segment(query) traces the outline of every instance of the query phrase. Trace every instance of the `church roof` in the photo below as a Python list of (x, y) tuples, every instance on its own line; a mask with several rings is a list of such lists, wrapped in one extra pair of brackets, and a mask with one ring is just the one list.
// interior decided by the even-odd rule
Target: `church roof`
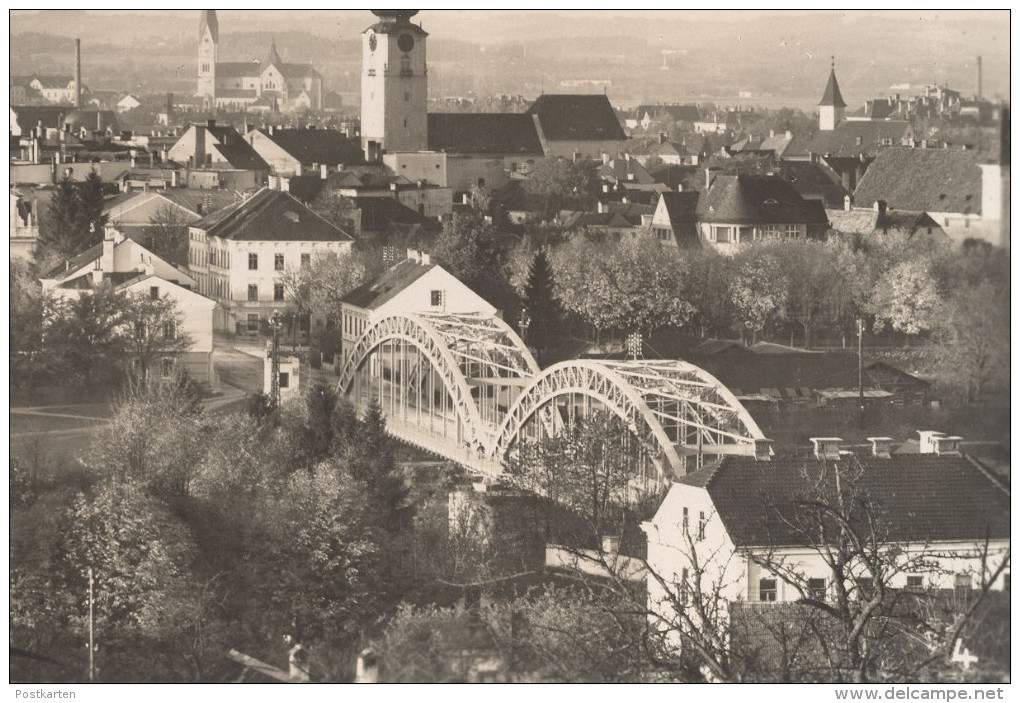
[(899, 120), (843, 121), (836, 124), (833, 130), (823, 130), (816, 133), (810, 142), (809, 151), (816, 154), (842, 156), (875, 155), (883, 145), (890, 146), (899, 145), (902, 140), (913, 138), (913, 133), (910, 122)]
[(283, 62), (278, 53), (275, 44), (275, 39), (271, 39), (270, 47), (268, 52), (260, 67), (263, 70), (269, 66), (275, 65), (279, 67), (282, 66)]
[(216, 74), (217, 78), (251, 77), (257, 77), (261, 74), (260, 64), (255, 61), (250, 61), (246, 62), (216, 62)]
[(846, 107), (846, 104), (842, 97), (835, 74), (834, 68), (830, 71), (830, 75), (821, 101), (818, 105), (823, 106)]
[(613, 108), (606, 95), (559, 95), (543, 94), (529, 107), (525, 114), (538, 116), (544, 137), (548, 140), (612, 140), (623, 141), (627, 138)]
[(543, 151), (533, 119), (530, 115), (507, 113), (429, 113), (428, 118), (428, 146), (430, 150), (452, 153), (493, 154), (521, 154), (542, 155)]
[(211, 40), (215, 43), (219, 41), (218, 34), (218, 22), (215, 10), (203, 10), (200, 14), (199, 41), (201, 42), (207, 28), (211, 35)]

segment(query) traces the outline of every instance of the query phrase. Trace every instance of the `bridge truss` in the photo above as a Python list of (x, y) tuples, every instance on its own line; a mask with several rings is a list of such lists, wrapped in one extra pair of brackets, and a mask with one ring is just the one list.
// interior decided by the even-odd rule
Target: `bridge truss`
[(374, 399), (387, 417), (387, 428), (394, 436), (461, 463), (492, 478), (499, 477), (504, 459), (523, 444), (555, 435), (598, 409), (618, 417), (631, 432), (644, 478), (660, 483), (701, 466), (707, 456), (768, 453), (768, 444), (755, 422), (729, 390), (701, 368), (680, 360), (618, 361), (570, 360), (541, 370), (518, 335), (500, 318), (471, 315), (409, 313), (388, 315), (371, 324), (348, 355), (337, 389), (363, 410)]

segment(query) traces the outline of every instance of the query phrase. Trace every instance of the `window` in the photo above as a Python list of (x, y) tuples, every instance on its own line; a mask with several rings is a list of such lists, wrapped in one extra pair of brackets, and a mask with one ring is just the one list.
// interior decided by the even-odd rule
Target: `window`
[(274, 270), (279, 271), (283, 271), (285, 268), (285, 258), (284, 254), (275, 254), (274, 259)]
[(260, 319), (258, 314), (252, 313), (247, 314), (247, 330), (250, 332), (257, 332), (259, 328)]
[(958, 596), (966, 597), (972, 587), (972, 579), (970, 574), (956, 574), (954, 578), (954, 590)]
[(173, 373), (174, 364), (174, 360), (171, 358), (162, 358), (162, 377), (167, 378), (171, 377)]
[(247, 297), (248, 301), (258, 301), (259, 297), (257, 284), (248, 284), (248, 290)]
[(282, 389), (288, 388), (289, 384), (289, 373), (285, 372), (280, 372), (279, 377), (279, 387)]
[(775, 225), (766, 225), (756, 229), (753, 237), (756, 239), (778, 238), (780, 235), (780, 227)]
[(786, 238), (791, 239), (796, 239), (800, 237), (800, 229), (798, 225), (786, 225), (785, 230), (785, 234)]
[(432, 290), (430, 296), (430, 305), (433, 307), (437, 307), (442, 305), (442, 290)]
[(759, 601), (764, 602), (776, 602), (778, 592), (777, 585), (777, 580), (773, 578), (764, 578), (759, 580)]
[(906, 586), (908, 590), (921, 590), (923, 587), (923, 577), (919, 575), (908, 575), (906, 581)]
[(150, 299), (155, 300), (159, 299), (160, 295), (158, 286), (152, 286), (149, 291), (150, 295)]
[(705, 537), (706, 518), (704, 512), (699, 512), (698, 532), (697, 539), (702, 541)]
[(826, 598), (826, 582), (824, 578), (809, 578), (807, 585), (807, 594), (809, 598), (819, 601), (824, 601)]
[(248, 253), (248, 270), (258, 270), (258, 254), (254, 253)]
[(280, 301), (284, 300), (284, 285), (278, 283), (274, 285), (274, 301)]
[(731, 241), (732, 233), (732, 227), (715, 227), (713, 231), (715, 236), (715, 241), (721, 243), (727, 243)]
[(177, 336), (176, 335), (176, 325), (174, 321), (166, 321), (163, 326), (163, 336), (165, 340), (175, 340)]
[(302, 268), (306, 268), (310, 266), (311, 258), (311, 253), (302, 253), (300, 256), (300, 264)]

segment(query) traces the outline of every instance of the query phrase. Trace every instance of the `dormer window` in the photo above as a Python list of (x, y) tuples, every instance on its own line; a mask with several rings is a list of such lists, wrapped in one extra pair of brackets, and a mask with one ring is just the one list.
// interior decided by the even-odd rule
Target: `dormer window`
[(773, 198), (769, 198), (764, 201), (765, 206), (766, 205), (777, 205), (779, 201)]

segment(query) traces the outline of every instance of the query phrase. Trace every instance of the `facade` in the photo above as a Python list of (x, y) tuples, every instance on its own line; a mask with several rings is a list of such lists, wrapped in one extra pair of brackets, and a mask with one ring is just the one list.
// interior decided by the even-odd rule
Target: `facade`
[[(659, 623), (676, 623), (676, 611), (698, 587), (728, 603), (782, 604), (808, 597), (831, 602), (835, 594), (832, 571), (822, 558), (825, 543), (808, 537), (797, 526), (802, 504), (819, 485), (828, 485), (841, 473), (845, 494), (867, 502), (888, 550), (888, 589), (978, 589), (983, 573), (996, 569), (1009, 552), (1009, 489), (958, 450), (959, 439), (934, 432), (921, 432), (920, 453), (901, 454), (891, 451), (893, 439), (872, 437), (873, 452), (841, 452), (837, 438), (814, 439), (815, 457), (726, 457), (720, 462), (685, 476), (672, 485), (654, 517), (641, 525), (648, 537), (648, 568), (663, 579), (648, 579), (648, 605)], [(856, 598), (874, 585), (873, 573), (856, 562), (849, 567), (855, 581), (842, 584)], [(1008, 565), (991, 588), (1009, 590)], [(933, 561), (934, 568), (923, 568), (920, 559)]]
[(322, 252), (348, 253), (354, 240), (346, 233), (314, 213), (289, 193), (264, 189), (244, 201), (224, 208), (189, 225), (189, 269), (197, 281), (198, 291), (219, 303), (215, 324), (216, 329), (231, 331), (258, 331), (260, 323), (288, 306), (282, 278), (286, 269), (310, 265), (313, 255)]
[(218, 125), (215, 120), (208, 120), (205, 124), (191, 124), (166, 153), (171, 161), (187, 166), (185, 177), (186, 187), (191, 188), (246, 190), (258, 188), (267, 183), (270, 166), (232, 126)]
[(234, 192), (169, 188), (160, 190), (136, 191), (122, 194), (106, 202), (103, 212), (117, 229), (144, 246), (149, 246), (145, 230), (151, 226), (154, 218), (166, 217), (170, 214), (182, 225), (187, 225), (222, 208), (237, 202), (240, 196)]
[(678, 192), (670, 191), (661, 193), (651, 220), (650, 233), (665, 246), (674, 246), (682, 248), (697, 248), (701, 246), (696, 220), (696, 209), (699, 196), (697, 192)]
[(361, 128), (362, 147), (366, 150), (370, 141), (387, 152), (422, 151), (428, 148), (426, 43), (428, 35), (421, 27), (409, 21), (418, 11), (375, 10), (379, 21), (362, 33)]
[(343, 298), (341, 319), (342, 353), (338, 368), (342, 368), (358, 339), (371, 323), (391, 313), (431, 313), (496, 315), (496, 309), (441, 266), (431, 263), (429, 255), (409, 250), (408, 258), (392, 267), (375, 280), (364, 284)]
[(309, 64), (284, 63), (277, 51), (273, 40), (266, 56), (262, 61), (234, 62), (219, 62), (219, 27), (215, 10), (203, 10), (200, 15), (198, 54), (198, 69), (196, 95), (204, 99), (211, 107), (241, 108), (261, 102), (272, 105), (280, 111), (291, 112), (304, 109), (319, 110), (322, 104), (322, 76)]

